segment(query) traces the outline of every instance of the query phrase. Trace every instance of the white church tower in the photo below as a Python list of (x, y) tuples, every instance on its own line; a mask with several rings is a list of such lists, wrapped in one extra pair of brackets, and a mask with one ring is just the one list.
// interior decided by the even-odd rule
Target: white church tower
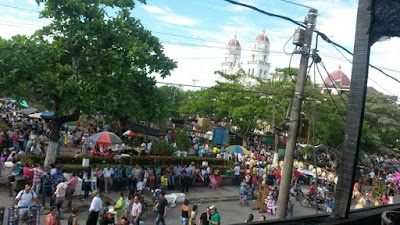
[(268, 38), (265, 34), (265, 31), (263, 31), (262, 34), (258, 35), (255, 41), (253, 49), (251, 53), (250, 61), (247, 61), (247, 63), (245, 66), (245, 70), (248, 74), (266, 81), (270, 79), (270, 75), (269, 71), (270, 67), (270, 63), (268, 62), (269, 58), (270, 48), (270, 43)]
[(241, 48), (240, 44), (235, 35), (235, 37), (229, 41), (226, 47), (226, 51), (224, 61), (221, 65), (221, 71), (228, 74), (233, 74), (239, 71), (240, 67), (241, 67), (240, 60)]

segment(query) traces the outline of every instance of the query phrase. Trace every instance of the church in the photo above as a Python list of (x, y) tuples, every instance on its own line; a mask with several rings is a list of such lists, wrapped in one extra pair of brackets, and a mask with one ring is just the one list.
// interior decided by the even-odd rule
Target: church
[(251, 51), (251, 55), (248, 60), (241, 60), (241, 51), (242, 49), (239, 41), (236, 36), (227, 43), (226, 47), (226, 51), (225, 55), (224, 60), (221, 64), (221, 71), (228, 74), (232, 74), (238, 72), (241, 68), (248, 74), (262, 80), (266, 81), (271, 79), (270, 70), (269, 56), (270, 50), (270, 42), (264, 31), (256, 37)]

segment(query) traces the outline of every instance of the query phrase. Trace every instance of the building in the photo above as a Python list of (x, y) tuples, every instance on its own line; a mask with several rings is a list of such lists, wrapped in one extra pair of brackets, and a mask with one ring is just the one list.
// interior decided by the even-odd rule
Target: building
[(249, 61), (241, 62), (241, 48), (240, 43), (237, 39), (236, 36), (227, 43), (226, 50), (224, 61), (221, 65), (221, 70), (222, 72), (230, 74), (238, 72), (242, 68), (247, 74), (266, 81), (271, 79), (269, 71), (270, 67), (269, 59), (270, 47), (270, 42), (264, 31), (256, 37), (253, 47), (252, 47), (250, 59)]
[(244, 69), (244, 71), (248, 74), (256, 77), (261, 79), (262, 80), (270, 80), (270, 75), (269, 71), (270, 67), (270, 63), (268, 62), (269, 58), (270, 48), (270, 43), (268, 37), (266, 36), (264, 30), (261, 34), (256, 37), (253, 49), (251, 52), (251, 60), (247, 61), (245, 65), (243, 65)]
[[(341, 70), (341, 66), (339, 66), (337, 70), (333, 72), (327, 77), (326, 77), (324, 81), (324, 85), (322, 85), (322, 93), (330, 93), (335, 95), (339, 94), (348, 93), (350, 92), (350, 87), (351, 83), (350, 80), (346, 74)], [(378, 92), (374, 87), (367, 87), (367, 93), (371, 93)]]
[(341, 66), (339, 66), (337, 70), (328, 75), (330, 76), (325, 78), (323, 87), (322, 88), (322, 93), (330, 93), (335, 95), (345, 93), (349, 93), (350, 91), (350, 80), (346, 74), (341, 70)]
[(221, 71), (228, 74), (232, 74), (238, 72), (241, 67), (240, 58), (241, 52), (241, 48), (240, 44), (235, 35), (235, 37), (229, 41), (227, 45), (226, 46), (226, 51), (224, 61), (221, 65)]

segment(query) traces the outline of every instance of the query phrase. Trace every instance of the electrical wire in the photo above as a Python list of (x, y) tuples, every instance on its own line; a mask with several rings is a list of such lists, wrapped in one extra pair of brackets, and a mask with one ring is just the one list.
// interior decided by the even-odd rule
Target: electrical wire
[[(32, 27), (43, 27), (42, 25), (31, 23), (23, 23), (5, 20), (0, 20), (0, 25), (10, 26), (25, 27), (27, 26)], [(226, 47), (218, 46), (213, 46), (197, 44), (167, 41), (162, 41), (160, 42), (179, 46), (191, 46), (211, 48), (222, 49), (226, 49)], [(153, 31), (151, 32), (155, 33), (172, 36), (190, 39), (210, 42), (214, 43), (223, 44), (225, 45), (227, 43), (216, 41), (208, 40), (186, 36), (169, 33), (161, 32), (157, 31)], [(400, 73), (400, 71), (392, 68), (380, 67), (375, 66), (371, 65), (374, 69), (376, 69), (380, 72), (385, 74), (385, 73), (382, 69), (388, 70), (394, 72)], [(280, 54), (285, 53), (283, 54), (290, 55), (284, 49), (283, 52), (270, 50), (271, 55), (272, 54)], [(249, 52), (255, 51), (254, 49), (250, 47), (245, 47), (243, 45), (241, 50), (246, 51), (251, 51)], [(343, 56), (345, 60), (349, 61), (349, 59), (341, 52), (339, 50), (336, 46), (332, 44), (332, 46)], [(326, 54), (328, 58), (343, 60), (343, 59), (334, 56), (327, 53), (322, 54)], [(191, 57), (189, 58), (177, 58), (180, 59), (197, 59), (195, 58)], [(23, 9), (25, 8), (15, 7), (11, 7), (14, 8)], [(347, 51), (346, 52), (350, 54), (352, 53), (348, 51)], [(290, 39), (285, 44), (286, 45)], [(332, 41), (327, 42), (332, 43)], [(11, 23), (12, 24), (7, 24), (7, 23)], [(24, 10), (28, 10), (30, 9), (26, 9)], [(40, 11), (36, 11), (34, 12), (38, 12)], [(291, 38), (293, 38), (293, 34)], [(225, 57), (220, 57), (223, 58)]]
[[(328, 95), (329, 95), (331, 100), (335, 107), (340, 117), (342, 118), (343, 122), (347, 122), (346, 121), (342, 114), (341, 115), (341, 111), (338, 106), (329, 90), (326, 84), (324, 82), (324, 85), (327, 90)], [(322, 80), (323, 78), (323, 77), (320, 70), (318, 66), (316, 67), (319, 74), (321, 78)]]
[[(332, 82), (332, 79), (323, 62), (322, 63), (322, 59), (320, 63), (320, 64), (327, 74), (327, 75)], [(335, 85), (333, 85), (335, 89), (338, 93), (338, 94), (341, 99), (346, 105), (347, 108), (347, 104), (346, 102), (341, 94), (341, 92), (337, 89)], [(348, 97), (347, 93), (346, 92), (342, 92), (347, 96)], [(325, 82), (324, 83), (326, 86)]]
[[(312, 123), (312, 138), (313, 156), (314, 164), (316, 167), (317, 163), (317, 160), (315, 144), (315, 127), (316, 107), (316, 84), (315, 86), (316, 78), (316, 69), (317, 63), (314, 63), (314, 62), (315, 58), (313, 57), (312, 56), (313, 60), (312, 61), (314, 64), (313, 79), (314, 79), (313, 84), (313, 88), (314, 100), (312, 103), (313, 108), (312, 115), (312, 119), (311, 117)], [(316, 38), (314, 53), (312, 54), (316, 54), (318, 47), (318, 35)], [(317, 186), (318, 186), (318, 173), (316, 168), (315, 168), (316, 172), (315, 174), (316, 178), (315, 178)], [(317, 192), (315, 192), (314, 197), (314, 201), (317, 202)], [(318, 207), (316, 207), (316, 213), (318, 216), (319, 211)]]
[(0, 2), (0, 6), (11, 8), (16, 9), (28, 11), (37, 12), (41, 13), (39, 12), (41, 11), (26, 8), (18, 7), (10, 5), (2, 4)]
[[(255, 10), (256, 11), (269, 16), (276, 17), (289, 21), (295, 24), (304, 28), (305, 28), (305, 25), (288, 17), (268, 12), (265, 11), (253, 6), (247, 4), (234, 1), (230, 0), (223, 0), (232, 4), (238, 5)], [(353, 53), (349, 50), (343, 46), (333, 41), (325, 34), (321, 32), (314, 28), (314, 32), (318, 35), (325, 41), (347, 52), (348, 54), (353, 55)], [(385, 72), (381, 69), (374, 65), (370, 64), (369, 65), (369, 66), (375, 69), (383, 74), (388, 77), (399, 83), (400, 83), (400, 80), (392, 76)]]
[[(283, 52), (287, 55), (289, 55), (289, 53), (286, 53), (285, 49), (287, 44), (288, 44), (289, 41), (294, 37), (295, 33), (295, 31), (292, 36), (287, 40), (283, 46)], [(293, 55), (293, 52), (292, 53)]]
[[(349, 54), (351, 55), (355, 55), (353, 53), (346, 48), (339, 44), (333, 41), (327, 37), (328, 36), (321, 32), (320, 32), (317, 30), (315, 30), (316, 33), (321, 36), (322, 39), (328, 43), (329, 43), (343, 50)], [(381, 69), (374, 65), (370, 64), (369, 65), (369, 66), (375, 69), (381, 73), (399, 83), (400, 83), (400, 80), (392, 76), (385, 72)]]
[(239, 5), (243, 7), (249, 8), (253, 10), (257, 11), (261, 13), (269, 16), (274, 17), (280, 18), (293, 23), (304, 28), (306, 28), (306, 25), (297, 21), (294, 20), (288, 17), (272, 13), (268, 12), (265, 11), (253, 6), (247, 4), (234, 1), (230, 0), (223, 0), (225, 1), (235, 5)]
[(289, 72), (288, 70), (289, 74), (288, 75), (292, 81), (293, 82), (295, 83), (295, 81), (292, 77), (291, 72), (291, 64), (293, 56), (297, 48), (297, 46), (296, 46), (293, 51), (291, 55), (290, 53), (290, 58), (288, 68)]
[[(294, 20), (288, 17), (272, 13), (267, 12), (256, 7), (230, 0), (224, 0), (232, 4), (238, 5), (252, 9), (266, 15), (280, 18), (291, 22), (302, 27), (306, 27), (303, 23)], [(323, 33), (315, 29), (314, 32), (318, 34), (322, 39), (328, 43), (332, 44), (336, 49), (340, 48), (348, 53), (348, 54), (353, 55), (353, 53), (341, 45), (333, 41)], [(380, 67), (374, 66), (376, 65), (369, 64), (370, 66), (386, 76), (394, 80), (400, 84), (400, 80), (388, 74), (381, 69), (382, 68), (388, 70), (395, 72), (400, 72), (396, 70), (388, 68)], [(218, 43), (222, 43), (223, 42), (211, 41), (199, 38), (190, 37), (179, 35), (166, 33), (162, 32), (154, 31), (152, 32), (156, 33), (184, 38), (188, 38), (196, 40), (206, 41)], [(18, 7), (4, 4), (0, 4), (2, 6), (17, 9), (35, 12), (39, 12), (41, 11)], [(16, 25), (0, 23), (0, 25), (11, 26), (17, 26), (24, 27), (19, 24), (23, 23), (17, 23), (12, 21), (0, 20), (1, 22), (12, 23)], [(34, 26), (41, 27), (37, 24), (27, 23), (23, 24), (30, 26)], [(203, 46), (197, 45), (200, 47), (210, 47), (212, 48), (214, 47), (221, 48), (216, 46)], [(184, 45), (191, 45), (186, 43), (177, 43)], [(279, 52), (271, 52), (272, 53), (281, 53)], [(284, 53), (287, 54), (285, 50), (284, 49)], [(343, 57), (347, 58), (341, 53)], [(389, 94), (391, 92), (386, 90)], [(248, 50), (253, 51), (254, 49)], [(190, 59), (195, 59), (193, 58), (187, 58)], [(383, 86), (378, 85), (381, 87)]]
[[(368, 79), (374, 83), (382, 89), (388, 93), (393, 96), (397, 96), (395, 94), (389, 91), (382, 86), (371, 78), (369, 76)], [(352, 60), (351, 60), (344, 55), (336, 46), (332, 45), (351, 65), (353, 63)], [(396, 72), (395, 70), (394, 72)]]

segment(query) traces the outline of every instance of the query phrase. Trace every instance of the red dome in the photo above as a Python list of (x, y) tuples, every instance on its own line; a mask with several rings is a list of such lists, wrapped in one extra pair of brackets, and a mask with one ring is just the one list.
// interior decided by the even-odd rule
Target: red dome
[(238, 40), (237, 41), (236, 36), (228, 42), (228, 45), (233, 46), (240, 46), (240, 44)]
[(270, 42), (269, 41), (269, 40), (267, 36), (265, 35), (265, 31), (263, 31), (262, 34), (258, 35), (256, 39), (256, 41)]
[(330, 85), (339, 85), (343, 87), (347, 87), (350, 86), (350, 80), (346, 74), (341, 71), (341, 67), (339, 66), (338, 70), (330, 74), (328, 78), (327, 76), (324, 81), (325, 84)]

